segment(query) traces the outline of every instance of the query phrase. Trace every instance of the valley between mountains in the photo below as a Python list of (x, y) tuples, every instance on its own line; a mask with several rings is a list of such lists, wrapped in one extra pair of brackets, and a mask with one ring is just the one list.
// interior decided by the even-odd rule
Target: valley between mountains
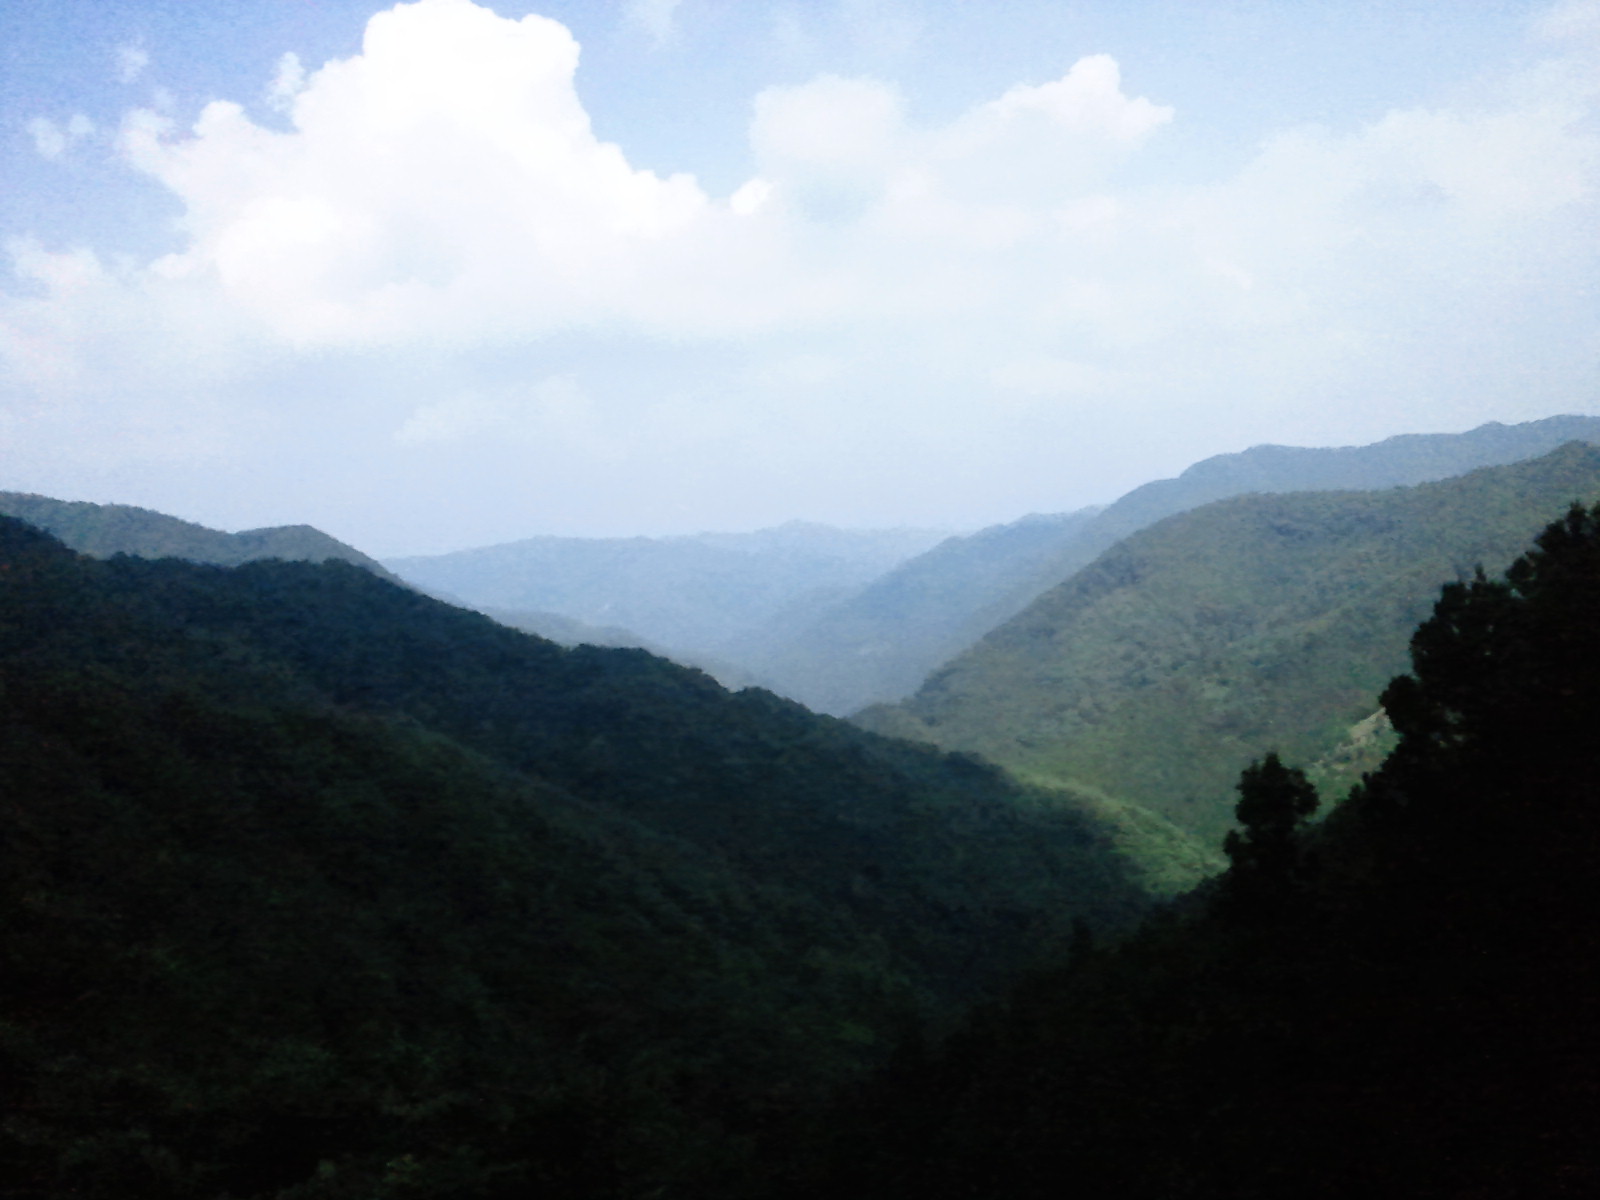
[(350, 1197), (1033, 1197), (1298, 1196), (1366, 1194), (1386, 1179), (1408, 1196), (1592, 1195), (1594, 1094), (1592, 871), (1600, 598), (1600, 418), (1567, 416), (1335, 450), (1265, 446), (1208, 460), (1105, 505), (976, 531), (842, 530), (798, 522), (752, 533), (621, 539), (548, 538), (380, 563), (307, 525), (226, 534), (142, 509), (0, 492), (0, 1183), (8, 1196), (330, 1199)]

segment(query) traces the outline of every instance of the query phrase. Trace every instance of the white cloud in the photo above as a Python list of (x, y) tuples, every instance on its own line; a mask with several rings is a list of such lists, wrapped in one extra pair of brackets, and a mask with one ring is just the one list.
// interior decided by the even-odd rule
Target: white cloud
[(995, 101), (981, 107), (969, 122), (981, 135), (1038, 113), (1063, 130), (1116, 143), (1135, 144), (1172, 119), (1175, 110), (1140, 98), (1128, 98), (1122, 93), (1119, 66), (1109, 55), (1099, 54), (1080, 59), (1062, 79), (1040, 86), (1017, 85)]
[(612, 316), (615, 309), (660, 307), (659, 288), (648, 280), (659, 243), (688, 232), (711, 205), (691, 178), (633, 170), (616, 146), (597, 141), (571, 85), (578, 48), (563, 26), (540, 17), (509, 21), (464, 0), (424, 0), (377, 15), (369, 24), (361, 57), (330, 63), (301, 80), (295, 62), (280, 63), (276, 95), (296, 87), (289, 110), (294, 129), (283, 134), (256, 126), (235, 103), (209, 104), (186, 137), (146, 113), (127, 125), (124, 143), (130, 161), (177, 193), (187, 208), (188, 249), (157, 267), (165, 277), (216, 278), (226, 298), (296, 345), (377, 342), (421, 335), (451, 338), (564, 326)]
[(39, 117), (29, 121), (28, 130), (37, 151), (43, 158), (52, 159), (60, 157), (67, 148), (68, 140), (64, 129), (48, 118)]
[(753, 178), (736, 190), (730, 198), (729, 205), (732, 211), (738, 216), (750, 216), (760, 211), (770, 198), (773, 190), (770, 182), (760, 178)]
[[(130, 162), (165, 185), (184, 203), (189, 246), (151, 266), (153, 278), (218, 289), (220, 301), (292, 346), (368, 346), (418, 339), (457, 345), (617, 323), (650, 334), (712, 336), (864, 312), (959, 304), (969, 272), (932, 263), (904, 278), (899, 262), (914, 257), (1013, 246), (1059, 203), (1068, 222), (1085, 181), (1107, 178), (1107, 146), (1123, 153), (1169, 117), (1169, 111), (1123, 94), (1114, 62), (1087, 58), (1053, 84), (1014, 90), (944, 129), (911, 128), (898, 90), (881, 82), (825, 76), (803, 86), (768, 90), (756, 98), (750, 138), (762, 175), (722, 201), (709, 196), (686, 174), (665, 178), (630, 165), (619, 147), (597, 140), (573, 86), (578, 49), (565, 27), (537, 16), (511, 21), (464, 0), (421, 0), (373, 17), (360, 56), (307, 71), (293, 54), (282, 57), (267, 96), (290, 116), (287, 132), (263, 128), (231, 101), (212, 102), (186, 132), (147, 110), (125, 122), (122, 144)], [(847, 240), (820, 254), (816, 239), (832, 230)]]
[(573, 84), (579, 48), (562, 25), (536, 16), (510, 21), (465, 0), (419, 0), (372, 18), (359, 56), (308, 71), (292, 53), (283, 56), (266, 94), (291, 120), (286, 132), (258, 126), (235, 102), (213, 101), (187, 131), (151, 111), (134, 112), (124, 124), (122, 145), (128, 161), (166, 186), (184, 203), (188, 246), (150, 266), (151, 280), (217, 291), (216, 300), (291, 347), (390, 345), (416, 339), (461, 346), (593, 326), (630, 327), (646, 334), (714, 336), (844, 315), (964, 305), (974, 264), (939, 262), (939, 256), (1009, 248), (1045, 224), (1082, 221), (1085, 185), (1105, 181), (1114, 161), (1170, 117), (1170, 111), (1121, 93), (1116, 64), (1102, 57), (1083, 60), (1054, 84), (1017, 88), (945, 128), (910, 128), (898, 90), (878, 81), (823, 77), (799, 87), (770, 89), (755, 98), (750, 143), (763, 173), (723, 201), (709, 196), (686, 174), (666, 178), (630, 166), (620, 147), (597, 140)]
[(147, 51), (137, 44), (126, 44), (119, 47), (116, 52), (117, 64), (117, 77), (121, 83), (132, 83), (142, 74), (149, 64), (150, 57)]
[(42, 157), (53, 160), (61, 157), (76, 143), (93, 134), (95, 126), (85, 114), (79, 113), (60, 123), (41, 117), (28, 121), (27, 129), (37, 151)]
[(267, 91), (266, 97), (270, 106), (285, 112), (292, 107), (295, 97), (303, 90), (306, 80), (306, 73), (298, 55), (291, 51), (283, 54), (278, 61), (275, 75)]
[(1600, 42), (1600, 0), (1564, 0), (1543, 13), (1534, 25), (1535, 36), (1549, 41), (1574, 40), (1592, 40)]
[(902, 101), (896, 89), (872, 80), (851, 80), (827, 75), (803, 86), (767, 89), (756, 98), (750, 138), (759, 159), (770, 164), (829, 175), (878, 174), (892, 167), (903, 130)]
[(658, 47), (670, 42), (676, 33), (675, 20), (676, 13), (682, 0), (626, 0), (624, 11), (626, 22), (648, 34)]

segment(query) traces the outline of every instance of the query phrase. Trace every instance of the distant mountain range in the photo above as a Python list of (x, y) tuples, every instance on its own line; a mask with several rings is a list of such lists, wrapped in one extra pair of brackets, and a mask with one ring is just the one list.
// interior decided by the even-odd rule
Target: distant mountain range
[(905, 529), (855, 532), (799, 521), (751, 533), (603, 539), (544, 537), (442, 555), (389, 559), (385, 565), (416, 586), (481, 609), (552, 614), (592, 626), (629, 632), (640, 641), (692, 663), (726, 661), (736, 676), (762, 678), (731, 646), (777, 636), (813, 618), (825, 605), (860, 588), (900, 562), (933, 546), (945, 538), (944, 531)]
[(807, 621), (785, 629), (762, 630), (727, 651), (778, 690), (822, 712), (845, 715), (872, 701), (897, 698), (913, 691), (930, 670), (960, 652), (1013, 613), (1059, 572), (1060, 559), (1082, 540), (1100, 510), (1088, 509), (1066, 514), (1032, 516), (966, 536), (952, 537), (899, 565)]
[(1232, 823), (1233, 788), (1243, 765), (1273, 749), (1306, 765), (1330, 759), (1323, 783), (1337, 796), (1367, 760), (1335, 755), (1390, 677), (1405, 669), (1408, 634), (1431, 607), (1441, 582), (1504, 568), (1537, 531), (1575, 501), (1600, 499), (1600, 449), (1574, 442), (1540, 458), (1408, 488), (1241, 496), (1173, 516), (1127, 537), (930, 677), (913, 697), (897, 705), (868, 708), (855, 719), (867, 729), (974, 752), (1036, 781), (1097, 790), (1162, 815), (1214, 846)]
[(530, 614), (511, 623), (562, 639), (640, 645), (710, 671), (730, 687), (758, 683), (821, 712), (841, 715), (908, 696), (934, 671), (1123, 538), (1167, 516), (1234, 495), (1407, 486), (1543, 454), (1570, 440), (1600, 441), (1600, 417), (1560, 416), (1518, 425), (1488, 424), (1466, 433), (1404, 435), (1363, 447), (1305, 448), (1266, 445), (1201, 461), (1173, 478), (1143, 485), (1104, 508), (1030, 516), (968, 535), (945, 537), (928, 530), (848, 531), (797, 522), (749, 534), (708, 534), (670, 538), (588, 539), (544, 537), (450, 554), (387, 560), (386, 566), (416, 586), (478, 609)]
[(124, 505), (63, 501), (26, 493), (0, 492), (0, 515), (11, 516), (46, 531), (77, 551), (101, 558), (123, 553), (149, 558), (169, 557), (226, 566), (267, 559), (319, 562), (334, 558), (360, 566), (383, 578), (396, 579), (378, 561), (308, 525), (272, 527), (233, 533), (222, 532), (147, 509)]
[(942, 543), (839, 601), (811, 621), (763, 644), (743, 646), (727, 654), (780, 691), (820, 711), (844, 715), (871, 704), (909, 696), (929, 673), (1125, 537), (1165, 517), (1238, 494), (1386, 488), (1447, 478), (1473, 469), (1535, 457), (1571, 440), (1600, 442), (1600, 417), (1559, 416), (1512, 426), (1490, 423), (1463, 434), (1402, 435), (1369, 446), (1322, 449), (1266, 445), (1203, 460), (1176, 477), (1143, 485), (1105, 508), (1052, 516), (1032, 516)]

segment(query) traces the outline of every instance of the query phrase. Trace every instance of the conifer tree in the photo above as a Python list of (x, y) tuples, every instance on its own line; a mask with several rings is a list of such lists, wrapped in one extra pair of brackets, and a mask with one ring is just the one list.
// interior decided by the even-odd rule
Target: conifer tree
[(1244, 768), (1238, 786), (1240, 798), (1234, 812), (1243, 830), (1229, 832), (1223, 847), (1232, 865), (1223, 883), (1223, 905), (1235, 915), (1246, 918), (1269, 917), (1280, 911), (1292, 894), (1299, 873), (1300, 853), (1295, 833), (1302, 822), (1316, 811), (1320, 800), (1302, 770), (1285, 766), (1275, 751)]

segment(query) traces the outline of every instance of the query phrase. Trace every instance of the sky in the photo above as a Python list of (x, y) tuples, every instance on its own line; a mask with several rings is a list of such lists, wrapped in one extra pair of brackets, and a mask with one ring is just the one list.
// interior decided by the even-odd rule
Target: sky
[(585, 0), (424, 0), (391, 6), (324, 0), (0, 0), (0, 489), (154, 508), (225, 530), (308, 522), (377, 556), (432, 553), (544, 534), (607, 536), (755, 529), (797, 518), (843, 526), (965, 529), (1103, 502), (1206, 457), (1259, 444), (1345, 445), (1600, 408), (1600, 2), (1007, 0)]

